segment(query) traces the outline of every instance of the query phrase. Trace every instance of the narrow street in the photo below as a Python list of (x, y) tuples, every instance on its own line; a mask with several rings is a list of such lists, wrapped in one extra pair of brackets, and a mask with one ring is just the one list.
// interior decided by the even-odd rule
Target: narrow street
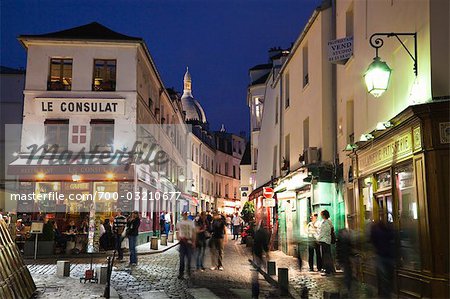
[[(117, 263), (112, 275), (112, 286), (121, 298), (251, 298), (251, 281), (252, 267), (248, 260), (251, 256), (250, 250), (238, 241), (230, 240), (225, 244), (224, 263), (224, 271), (210, 270), (210, 254), (208, 249), (205, 258), (205, 265), (207, 269), (203, 272), (193, 271), (191, 278), (181, 280), (177, 279), (179, 261), (178, 246), (162, 253), (139, 256), (139, 265), (133, 268), (126, 267), (127, 261), (123, 263)], [(36, 298), (50, 298), (70, 296), (76, 298), (98, 296), (103, 293), (103, 287), (95, 284), (83, 284), (83, 288), (80, 288), (79, 279), (89, 267), (89, 259), (85, 258), (70, 259), (71, 265), (70, 278), (56, 279), (56, 259), (41, 260), (36, 263), (32, 260), (28, 260), (28, 266), (38, 287), (39, 294)], [(260, 274), (259, 278), (261, 298), (276, 298), (278, 291), (263, 279)], [(104, 258), (94, 258), (93, 267), (104, 264)], [(74, 283), (63, 283), (70, 280)], [(56, 288), (55, 284), (56, 280), (58, 283)]]

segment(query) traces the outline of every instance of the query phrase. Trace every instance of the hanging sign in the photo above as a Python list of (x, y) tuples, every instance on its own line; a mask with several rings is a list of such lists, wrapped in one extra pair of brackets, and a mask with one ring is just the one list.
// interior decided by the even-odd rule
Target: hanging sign
[(328, 58), (329, 62), (339, 64), (344, 64), (353, 54), (353, 36), (349, 36), (351, 37), (340, 38), (342, 39), (333, 40), (328, 42)]

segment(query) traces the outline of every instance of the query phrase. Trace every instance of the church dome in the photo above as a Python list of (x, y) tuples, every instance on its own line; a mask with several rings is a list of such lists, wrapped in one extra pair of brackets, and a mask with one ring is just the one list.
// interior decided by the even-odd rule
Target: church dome
[(199, 102), (194, 98), (192, 94), (191, 76), (187, 68), (184, 78), (184, 87), (183, 94), (181, 98), (182, 105), (184, 110), (186, 114), (186, 121), (198, 121), (202, 123), (206, 123), (207, 122), (205, 113)]

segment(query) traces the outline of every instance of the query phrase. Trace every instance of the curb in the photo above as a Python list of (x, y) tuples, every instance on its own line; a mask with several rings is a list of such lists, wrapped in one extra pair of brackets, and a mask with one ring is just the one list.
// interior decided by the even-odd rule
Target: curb
[(178, 241), (176, 242), (174, 242), (171, 246), (167, 246), (167, 247), (161, 250), (157, 250), (149, 252), (138, 252), (137, 255), (148, 255), (162, 253), (180, 244), (179, 243)]

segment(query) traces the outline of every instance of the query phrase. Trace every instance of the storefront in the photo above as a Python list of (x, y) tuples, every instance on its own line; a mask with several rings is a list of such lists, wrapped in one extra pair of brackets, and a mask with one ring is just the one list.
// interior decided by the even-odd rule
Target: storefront
[[(450, 139), (449, 106), (448, 102), (440, 102), (409, 107), (392, 120), (394, 127), (387, 131), (378, 133), (374, 140), (360, 146), (353, 156), (354, 184), (357, 214), (357, 222), (363, 236), (368, 236), (373, 223), (379, 221), (392, 225), (396, 232), (397, 264), (395, 288), (399, 295), (420, 298), (424, 297), (441, 298), (448, 298), (448, 255), (449, 226), (448, 217), (449, 147)], [(377, 283), (373, 254), (365, 248), (360, 248), (363, 257), (361, 271), (358, 275), (366, 282), (376, 285)]]

